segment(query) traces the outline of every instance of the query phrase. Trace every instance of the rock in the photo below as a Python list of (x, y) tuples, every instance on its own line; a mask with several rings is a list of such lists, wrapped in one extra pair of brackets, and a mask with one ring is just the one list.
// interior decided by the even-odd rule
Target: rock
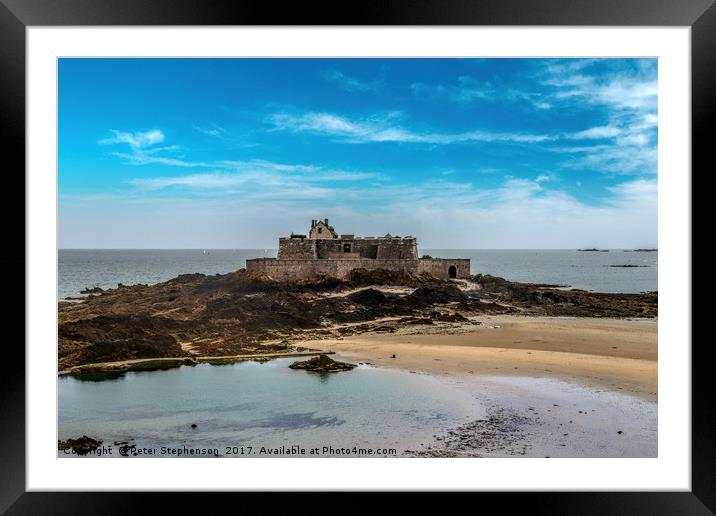
[(191, 428), (197, 428), (197, 424), (193, 423), (191, 424)]
[(451, 313), (443, 313), (434, 311), (429, 315), (434, 321), (445, 322), (470, 322), (467, 318), (460, 314), (455, 312)]
[(64, 450), (71, 449), (78, 455), (85, 455), (93, 451), (101, 446), (102, 441), (91, 438), (85, 435), (77, 439), (68, 439), (65, 441), (58, 440), (58, 450)]
[(362, 305), (373, 306), (379, 305), (383, 303), (387, 300), (386, 296), (381, 292), (372, 288), (368, 288), (346, 296), (351, 302)]
[(421, 287), (417, 289), (406, 298), (411, 302), (417, 304), (433, 304), (448, 303), (458, 301), (466, 301), (467, 295), (456, 286), (449, 284), (448, 285)]
[(422, 317), (411, 317), (403, 320), (404, 323), (410, 325), (434, 325), (434, 322), (432, 318)]
[(348, 279), (349, 283), (355, 287), (378, 285), (392, 285), (414, 287), (419, 287), (438, 281), (440, 281), (429, 275), (425, 274), (416, 275), (409, 272), (386, 270), (388, 269), (379, 269), (369, 270), (361, 268), (351, 270)]
[(79, 292), (82, 294), (90, 294), (103, 293), (104, 291), (105, 290), (99, 287), (94, 287), (92, 288), (86, 288), (83, 290)]
[(322, 373), (348, 371), (356, 367), (356, 365), (347, 363), (339, 362), (332, 359), (324, 354), (322, 354), (307, 361), (298, 361), (291, 364), (289, 368), (294, 369), (298, 369)]

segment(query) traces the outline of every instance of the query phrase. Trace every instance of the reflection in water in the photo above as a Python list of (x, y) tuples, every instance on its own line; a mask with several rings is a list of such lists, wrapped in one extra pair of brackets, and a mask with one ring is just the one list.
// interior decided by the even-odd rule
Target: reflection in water
[(126, 373), (124, 372), (85, 372), (87, 373), (73, 374), (72, 377), (80, 381), (89, 382), (101, 382), (103, 381), (120, 379), (124, 378)]
[(345, 420), (330, 416), (318, 416), (314, 413), (294, 413), (292, 414), (280, 414), (259, 420), (253, 423), (247, 424), (245, 428), (271, 428), (287, 430), (303, 428), (334, 427), (344, 424)]

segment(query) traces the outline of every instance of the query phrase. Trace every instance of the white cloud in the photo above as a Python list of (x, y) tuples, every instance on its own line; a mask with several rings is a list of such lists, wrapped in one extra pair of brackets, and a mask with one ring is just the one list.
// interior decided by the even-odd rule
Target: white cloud
[(165, 137), (162, 131), (158, 130), (152, 130), (144, 132), (124, 132), (116, 130), (111, 130), (114, 136), (99, 141), (100, 144), (114, 144), (125, 143), (134, 149), (139, 149), (159, 143), (163, 142)]
[[(600, 139), (610, 140), (609, 144), (604, 144), (581, 147), (551, 147), (553, 151), (571, 155), (562, 165), (568, 168), (582, 169), (615, 174), (629, 174), (652, 175), (657, 173), (657, 103), (658, 87), (655, 63), (650, 61), (636, 69), (625, 70), (619, 67), (619, 62), (574, 60), (547, 63), (542, 72), (542, 83), (551, 88), (550, 100), (565, 110), (603, 108), (608, 123), (563, 136), (567, 139), (580, 140)], [(590, 67), (597, 62), (608, 69), (590, 74)]]
[(443, 99), (454, 102), (467, 103), (477, 101), (493, 103), (499, 102), (522, 103), (539, 110), (546, 110), (552, 107), (549, 102), (545, 101), (541, 93), (533, 92), (512, 88), (499, 87), (487, 81), (480, 81), (468, 76), (459, 76), (456, 84), (447, 85), (443, 84), (429, 84), (417, 82), (411, 84), (410, 89), (415, 96), (430, 99)]
[(226, 135), (226, 130), (222, 127), (214, 123), (210, 123), (209, 127), (193, 126), (195, 130), (207, 136), (218, 138), (224, 138)]
[(542, 81), (544, 85), (555, 88), (550, 97), (556, 100), (573, 100), (595, 105), (603, 105), (618, 110), (631, 110), (656, 113), (658, 86), (655, 68), (649, 68), (636, 72), (619, 70), (602, 72), (591, 76), (586, 69), (598, 61), (590, 60), (577, 60), (566, 63), (549, 63), (544, 67)]
[(621, 183), (608, 188), (611, 192), (615, 194), (615, 203), (655, 203), (657, 198), (658, 190), (658, 184), (656, 179), (637, 179)]
[(612, 138), (621, 134), (622, 130), (613, 126), (598, 126), (600, 127), (595, 127), (567, 135), (569, 138), (576, 139), (597, 139)]
[(386, 123), (387, 121), (377, 121), (374, 117), (370, 119), (354, 120), (328, 113), (316, 113), (311, 112), (302, 115), (276, 114), (271, 117), (271, 121), (277, 129), (297, 132), (303, 132), (334, 137), (348, 143), (392, 142), (405, 143), (419, 143), (443, 145), (448, 144), (483, 142), (503, 142), (530, 143), (546, 141), (555, 138), (548, 135), (516, 132), (494, 132), (478, 130), (451, 134), (412, 131), (403, 127)]
[(656, 174), (658, 153), (656, 148), (651, 146), (629, 145), (604, 145), (588, 147), (576, 147), (552, 150), (563, 152), (568, 151), (574, 155), (562, 163), (563, 167), (577, 169), (593, 170), (600, 172), (619, 174)]
[(327, 81), (339, 84), (341, 86), (348, 91), (353, 92), (375, 91), (379, 89), (380, 81), (366, 81), (349, 76), (335, 69), (331, 69), (324, 72), (323, 76)]
[(215, 171), (195, 174), (132, 179), (129, 183), (146, 191), (161, 190), (174, 187), (182, 188), (188, 191), (213, 191), (213, 195), (237, 195), (237, 188), (243, 189), (243, 193), (251, 192), (253, 197), (261, 196), (268, 197), (293, 193), (297, 196), (308, 196), (319, 191), (323, 193), (328, 192), (328, 188), (316, 189), (315, 184), (348, 183), (379, 179), (380, 175), (373, 172), (334, 170), (314, 166), (281, 164), (260, 160), (243, 162), (239, 161), (229, 161), (221, 162), (224, 167), (232, 171)]

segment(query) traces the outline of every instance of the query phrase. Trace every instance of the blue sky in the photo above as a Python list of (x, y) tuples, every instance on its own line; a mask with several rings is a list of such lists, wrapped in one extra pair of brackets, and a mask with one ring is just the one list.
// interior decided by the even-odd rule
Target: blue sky
[(417, 236), (422, 248), (573, 248), (589, 246), (624, 248), (657, 246), (657, 61), (653, 59), (61, 59), (59, 65), (59, 246), (65, 248), (272, 248), (278, 235), (307, 231), (311, 219), (329, 218), (339, 232), (372, 236), (386, 233)]

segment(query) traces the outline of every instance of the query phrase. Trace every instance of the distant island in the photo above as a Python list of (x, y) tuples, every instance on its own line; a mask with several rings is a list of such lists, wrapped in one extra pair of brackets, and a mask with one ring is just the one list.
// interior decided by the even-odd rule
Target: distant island
[(609, 252), (609, 250), (602, 250), (595, 248), (590, 248), (586, 249), (577, 249), (577, 251), (584, 252)]

